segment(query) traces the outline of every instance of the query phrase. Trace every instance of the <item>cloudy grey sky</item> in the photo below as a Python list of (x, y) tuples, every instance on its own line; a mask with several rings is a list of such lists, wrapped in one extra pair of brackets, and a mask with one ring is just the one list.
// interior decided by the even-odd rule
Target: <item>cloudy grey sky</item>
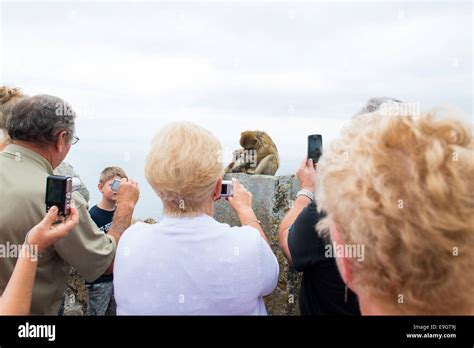
[(137, 211), (138, 217), (159, 216), (160, 205), (143, 177), (144, 157), (153, 134), (165, 123), (175, 120), (188, 120), (202, 125), (217, 135), (227, 153), (238, 147), (239, 132), (248, 129), (266, 130), (278, 145), (282, 160), (280, 174), (293, 173), (306, 151), (307, 134), (322, 133), (326, 143), (335, 137), (341, 127), (370, 97), (385, 95), (416, 103), (424, 110), (442, 104), (455, 105), (464, 110), (467, 118), (472, 115), (473, 9), (472, 2), (430, 2), (422, 1), (386, 2), (373, 1), (245, 2), (162, 2), (66, 1), (44, 2), (0, 1), (1, 36), (0, 83), (20, 87), (28, 94), (48, 93), (68, 100), (78, 112), (77, 132), (81, 140), (72, 150), (68, 158), (92, 190), (92, 204), (100, 198), (95, 189), (98, 174), (103, 167), (115, 164), (123, 167), (142, 183), (142, 200)]

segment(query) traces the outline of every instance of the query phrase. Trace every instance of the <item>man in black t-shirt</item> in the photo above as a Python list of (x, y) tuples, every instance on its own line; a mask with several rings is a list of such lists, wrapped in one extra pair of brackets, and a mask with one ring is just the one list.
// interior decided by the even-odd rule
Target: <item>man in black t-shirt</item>
[[(92, 219), (102, 232), (107, 233), (110, 229), (115, 211), (117, 192), (114, 192), (111, 187), (112, 183), (115, 179), (127, 179), (127, 176), (123, 169), (116, 167), (107, 167), (101, 173), (98, 188), (102, 195), (101, 202), (91, 208), (89, 211)], [(103, 275), (91, 283), (86, 282), (86, 287), (88, 291), (89, 298), (88, 303), (88, 315), (104, 316), (105, 315), (116, 315), (116, 304), (113, 295), (113, 274)]]
[(293, 206), (282, 221), (280, 226), (279, 237), (280, 246), (285, 255), (297, 272), (304, 272), (300, 290), (300, 314), (305, 315), (360, 315), (359, 307), (356, 295), (346, 287), (341, 278), (337, 267), (335, 258), (325, 256), (325, 248), (330, 242), (320, 237), (316, 231), (315, 226), (323, 216), (318, 213), (314, 199), (316, 170), (311, 159), (305, 159), (297, 171), (297, 175), (301, 189), (298, 193)]

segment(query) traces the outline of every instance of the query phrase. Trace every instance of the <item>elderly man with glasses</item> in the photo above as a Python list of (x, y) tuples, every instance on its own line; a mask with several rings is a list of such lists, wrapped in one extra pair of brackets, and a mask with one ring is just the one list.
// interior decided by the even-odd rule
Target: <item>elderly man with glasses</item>
[[(0, 244), (14, 244), (21, 245), (25, 239), (25, 233), (45, 217), (45, 197), (46, 179), (66, 157), (72, 145), (78, 142), (79, 138), (75, 136), (75, 114), (68, 104), (59, 98), (46, 95), (40, 95), (29, 98), (25, 98), (14, 107), (6, 122), (6, 128), (11, 141), (0, 154)], [(101, 276), (112, 272), (116, 247), (123, 231), (130, 225), (132, 216), (139, 194), (138, 185), (132, 181), (121, 184), (117, 199), (117, 206), (112, 226), (108, 234), (102, 233), (90, 217), (87, 208), (87, 203), (79, 193), (73, 192), (73, 201), (79, 215), (79, 223), (67, 237), (56, 242), (41, 253), (32, 297), (31, 314), (40, 314), (52, 315), (57, 314), (66, 284), (70, 266), (74, 267), (86, 280), (92, 282)], [(16, 258), (0, 258), (0, 295), (4, 291), (16, 262)]]

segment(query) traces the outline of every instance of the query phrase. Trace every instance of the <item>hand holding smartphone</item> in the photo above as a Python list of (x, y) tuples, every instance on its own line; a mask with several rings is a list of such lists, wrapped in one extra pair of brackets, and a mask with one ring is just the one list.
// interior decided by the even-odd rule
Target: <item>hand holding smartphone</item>
[(308, 135), (308, 148), (307, 157), (308, 159), (312, 159), (314, 164), (318, 163), (320, 156), (321, 158), (322, 152), (322, 135), (318, 134)]

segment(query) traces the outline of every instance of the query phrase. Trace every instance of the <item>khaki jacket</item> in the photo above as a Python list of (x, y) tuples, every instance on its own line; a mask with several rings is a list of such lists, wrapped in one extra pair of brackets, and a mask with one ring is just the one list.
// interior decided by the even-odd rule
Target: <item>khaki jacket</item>
[[(73, 199), (80, 216), (80, 221), (76, 228), (70, 232), (68, 236), (58, 241), (40, 254), (32, 298), (31, 314), (38, 315), (57, 315), (71, 266), (75, 268), (87, 281), (92, 282), (104, 273), (114, 258), (116, 247), (115, 239), (100, 231), (89, 215), (87, 203), (79, 193), (73, 192)], [(0, 154), (0, 245), (14, 244), (19, 245), (23, 244), (27, 232), (42, 220), (46, 214), (45, 203), (46, 177), (53, 174), (53, 169), (48, 161), (36, 152), (14, 144), (9, 144)], [(0, 294), (4, 291), (13, 271), (16, 261), (16, 257), (0, 257)]]

